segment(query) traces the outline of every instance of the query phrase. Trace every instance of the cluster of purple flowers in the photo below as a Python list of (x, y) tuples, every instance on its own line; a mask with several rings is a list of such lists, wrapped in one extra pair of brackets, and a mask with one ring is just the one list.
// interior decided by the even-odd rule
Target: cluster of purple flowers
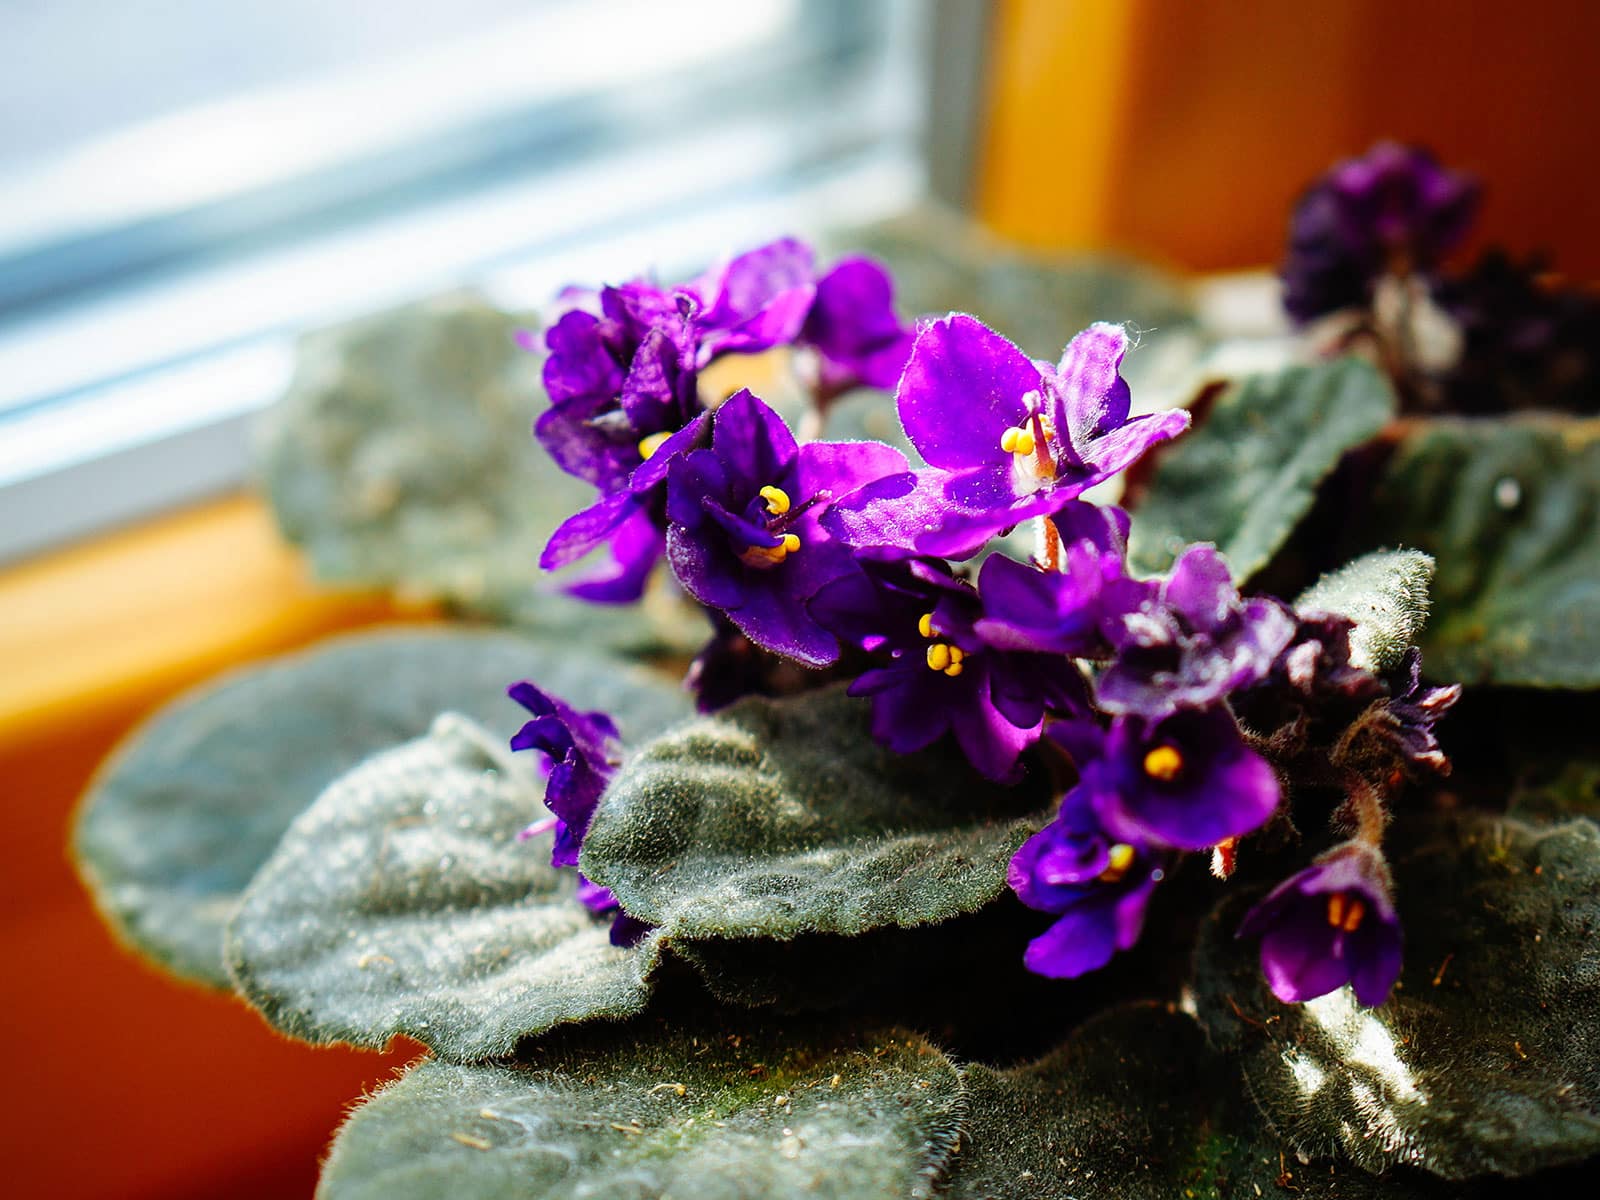
[[(851, 259), (815, 280), (809, 249), (781, 240), (672, 291), (641, 282), (601, 291), (597, 310), (574, 306), (548, 330), (545, 376), (553, 403), (535, 430), (561, 467), (597, 485), (601, 498), (556, 531), (543, 560), (555, 567), (607, 542), (615, 565), (576, 589), (608, 603), (636, 596), (663, 555), (678, 585), (711, 613), (715, 634), (689, 674), (701, 707), (847, 675), (851, 694), (870, 699), (872, 736), (905, 754), (950, 735), (980, 773), (1009, 784), (1052, 757), (1077, 773), (1055, 819), (1016, 853), (1009, 880), (1023, 903), (1058, 917), (1026, 953), (1030, 970), (1066, 978), (1097, 968), (1138, 939), (1151, 894), (1181, 852), (1231, 848), (1283, 813), (1286, 766), (1307, 758), (1349, 778), (1351, 798), (1336, 816), (1355, 835), (1266, 897), (1245, 925), (1262, 936), (1263, 967), (1279, 996), (1297, 1001), (1352, 981), (1364, 1003), (1380, 1003), (1399, 972), (1399, 933), (1372, 808), (1389, 775), (1444, 767), (1431, 727), (1456, 696), (1408, 678), (1393, 685), (1349, 664), (1349, 621), (1237, 593), (1224, 560), (1210, 546), (1189, 547), (1166, 578), (1136, 579), (1127, 566), (1128, 514), (1082, 497), (1190, 423), (1181, 409), (1134, 417), (1120, 366), (1130, 341), (1123, 327), (1099, 323), (1073, 337), (1057, 364), (1035, 361), (975, 318), (957, 313), (910, 328), (893, 313), (888, 275), (868, 260)], [(699, 395), (696, 373), (718, 354), (795, 346), (819, 407), (848, 385), (894, 386), (901, 422), (923, 465), (877, 442), (798, 441), (781, 415), (746, 389), (724, 399)], [(519, 683), (511, 693), (535, 715), (512, 745), (548, 755), (557, 865), (570, 865), (621, 751), (612, 724)], [(1038, 546), (1030, 562), (998, 552), (995, 539), (1032, 522)]]
[[(1446, 273), (1443, 262), (1466, 241), (1480, 205), (1481, 187), (1473, 176), (1445, 168), (1426, 150), (1383, 141), (1362, 156), (1338, 163), (1303, 192), (1291, 216), (1288, 250), (1281, 268), (1284, 308), (1302, 326), (1335, 313), (1358, 317), (1353, 333), (1374, 336), (1405, 401), (1417, 407), (1479, 413), (1531, 407), (1551, 407), (1589, 413), (1600, 411), (1600, 297), (1593, 290), (1564, 286), (1541, 254), (1519, 262), (1491, 248), (1466, 272)], [(1447, 333), (1418, 334), (1419, 312), (1431, 309)]]

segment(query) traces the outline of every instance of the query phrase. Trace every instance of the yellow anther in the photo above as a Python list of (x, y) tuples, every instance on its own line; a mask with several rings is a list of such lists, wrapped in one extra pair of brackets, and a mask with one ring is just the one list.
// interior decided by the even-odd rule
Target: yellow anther
[(952, 664), (951, 647), (944, 643), (934, 643), (927, 648), (926, 655), (926, 661), (929, 668), (936, 671), (944, 671)]
[(953, 644), (950, 647), (950, 655), (952, 664), (958, 665), (964, 661), (965, 653), (960, 647)]
[(775, 486), (769, 485), (761, 488), (759, 494), (766, 502), (767, 511), (773, 515), (783, 515), (791, 509), (791, 499), (785, 491)]
[(1345, 896), (1341, 891), (1328, 896), (1327, 915), (1328, 924), (1335, 928), (1340, 928), (1345, 920), (1346, 910)]
[(933, 613), (929, 612), (922, 615), (919, 620), (917, 628), (922, 637), (930, 639), (936, 636), (936, 632), (932, 624)]
[(1154, 748), (1145, 755), (1143, 761), (1143, 769), (1148, 776), (1163, 782), (1171, 782), (1176, 779), (1183, 769), (1184, 764), (1182, 755), (1178, 749), (1170, 745), (1163, 745)]
[(1020, 427), (1013, 427), (1005, 430), (1002, 435), (1000, 444), (1003, 451), (1020, 455), (1028, 455), (1033, 453), (1035, 446), (1034, 434), (1028, 429)]
[(959, 661), (952, 661), (948, 667), (944, 668), (943, 673), (950, 677), (956, 677), (960, 675), (964, 669), (963, 664)]
[(1353, 933), (1358, 929), (1365, 915), (1365, 907), (1362, 901), (1351, 897), (1341, 928), (1348, 933)]
[(801, 548), (801, 539), (796, 535), (791, 533), (783, 534), (779, 545), (771, 547), (749, 546), (740, 557), (743, 563), (748, 566), (764, 568), (781, 564), (788, 556)]
[(1120, 881), (1133, 864), (1136, 854), (1133, 847), (1126, 843), (1116, 843), (1109, 848), (1107, 868), (1097, 877), (1101, 882), (1114, 883)]
[(637, 447), (639, 453), (642, 459), (649, 460), (672, 435), (668, 432), (660, 432), (650, 435), (640, 440)]

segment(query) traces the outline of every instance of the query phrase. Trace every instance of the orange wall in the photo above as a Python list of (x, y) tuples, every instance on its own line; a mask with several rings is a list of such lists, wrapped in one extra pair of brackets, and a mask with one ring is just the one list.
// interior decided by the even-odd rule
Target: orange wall
[(1600, 278), (1599, 91), (1592, 60), (1600, 46), (1600, 3), (1587, 0), (1411, 2), (1388, 0), (1001, 0), (991, 65), (989, 126), (979, 185), (981, 213), (1000, 231), (1031, 244), (1056, 247), (1114, 247), (1198, 270), (1250, 266), (1277, 260), (1289, 205), (1303, 184), (1326, 166), (1387, 136), (1430, 144), (1445, 162), (1479, 171), (1489, 188), (1481, 226), (1487, 238), (1520, 249), (1548, 246), (1568, 273)]
[(281, 1038), (239, 1000), (175, 982), (116, 944), (72, 871), (67, 850), (71, 812), (97, 764), (129, 728), (172, 695), (238, 663), (278, 653), (346, 628), (405, 615), (385, 598), (313, 588), (298, 555), (283, 544), (260, 502), (240, 497), (178, 513), (0, 571), (0, 785), (6, 865), (0, 872), (0, 1023), (7, 1032), (8, 1084), (0, 1101), (7, 1195), (68, 1200), (192, 1200), (216, 1195), (249, 1200), (311, 1195), (320, 1156), (347, 1105), (417, 1051), (414, 1047), (383, 1056), (344, 1050), (314, 1050)]

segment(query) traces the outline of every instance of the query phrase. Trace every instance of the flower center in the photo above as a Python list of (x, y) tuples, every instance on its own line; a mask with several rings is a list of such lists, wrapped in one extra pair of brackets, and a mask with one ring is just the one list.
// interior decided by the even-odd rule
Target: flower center
[(1020, 495), (1039, 491), (1056, 477), (1056, 465), (1049, 449), (1053, 434), (1042, 415), (1038, 393), (1031, 393), (1026, 400), (1028, 408), (1020, 424), (1003, 430), (1000, 440), (1001, 451), (1012, 455), (1013, 481)]
[(825, 504), (831, 500), (831, 491), (824, 489), (798, 503), (793, 501), (787, 491), (776, 485), (762, 486), (745, 511), (745, 517), (754, 524), (763, 525), (770, 534), (780, 538), (779, 544), (770, 547), (753, 545), (746, 547), (740, 554), (740, 559), (746, 566), (765, 569), (781, 564), (789, 556), (802, 548), (801, 538), (787, 529), (817, 504)]
[(949, 642), (937, 640), (941, 635), (933, 624), (933, 612), (928, 612), (920, 616), (917, 629), (922, 637), (934, 641), (926, 650), (926, 662), (929, 669), (953, 678), (963, 673), (966, 654), (959, 646)]
[(784, 533), (778, 545), (772, 547), (752, 546), (747, 547), (740, 556), (741, 561), (747, 566), (763, 569), (778, 565), (785, 561), (788, 555), (797, 552), (801, 547), (801, 539), (793, 533)]
[(1330, 926), (1348, 933), (1353, 933), (1360, 927), (1366, 912), (1366, 908), (1362, 900), (1356, 897), (1347, 896), (1343, 891), (1329, 895), (1327, 909), (1327, 919)]
[(1184, 760), (1181, 752), (1174, 746), (1169, 744), (1155, 747), (1146, 753), (1143, 759), (1143, 769), (1148, 776), (1161, 782), (1170, 783), (1177, 779), (1184, 767)]
[(1125, 843), (1116, 843), (1110, 847), (1107, 853), (1108, 864), (1096, 879), (1101, 882), (1114, 884), (1121, 881), (1133, 864), (1136, 854), (1132, 845)]

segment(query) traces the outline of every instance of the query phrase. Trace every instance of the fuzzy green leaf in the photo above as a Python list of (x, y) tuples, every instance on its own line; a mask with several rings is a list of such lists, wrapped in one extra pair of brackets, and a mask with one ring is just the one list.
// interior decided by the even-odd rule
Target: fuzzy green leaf
[(504, 739), (517, 729), (526, 714), (504, 696), (507, 682), (530, 676), (582, 707), (616, 711), (625, 731), (641, 737), (682, 716), (688, 708), (672, 684), (615, 660), (558, 652), (549, 645), (509, 634), (461, 629), (410, 627), (331, 639), (307, 651), (242, 670), (176, 700), (135, 731), (96, 777), (79, 814), (74, 846), (94, 897), (116, 931), (132, 945), (182, 976), (218, 987), (229, 986), (222, 960), (222, 931), (244, 887), (272, 852), (290, 823), (332, 780), (372, 753), (425, 732), (437, 713), (454, 709), (482, 722)]
[(695, 1196), (705, 1200), (765, 1197), (926, 1198), (954, 1140), (964, 1089), (951, 1062), (915, 1035), (898, 1031), (832, 1036), (796, 1031), (665, 1033), (631, 1028), (545, 1046), (513, 1065), (421, 1064), (357, 1109), (337, 1138), (318, 1193), (322, 1200), (421, 1200), (446, 1195), (467, 1200), (532, 1200), (538, 1198)]
[(469, 1060), (508, 1055), (521, 1039), (569, 1021), (630, 1015), (644, 1008), (659, 955), (654, 937), (630, 951), (610, 946), (607, 922), (595, 919), (574, 899), (576, 872), (549, 867), (548, 844), (516, 837), (529, 823), (546, 815), (531, 764), (511, 759), (502, 742), (455, 715), (440, 717), (428, 736), (375, 756), (337, 781), (295, 822), (246, 892), (227, 933), (227, 962), (241, 993), (281, 1031), (314, 1043), (344, 1042), (379, 1049), (399, 1034), (412, 1036), (446, 1057)]
[(1044, 796), (1029, 787), (1003, 788), (983, 781), (953, 749), (942, 748), (906, 757), (880, 747), (868, 734), (868, 704), (833, 688), (780, 701), (753, 699), (683, 725), (638, 749), (614, 781), (587, 834), (582, 857), (583, 872), (612, 889), (627, 911), (686, 937), (790, 937), (809, 932), (854, 934), (885, 926), (915, 926), (975, 911), (1004, 892), (1006, 865), (1022, 841), (1045, 821)]
[(1331, 472), (1344, 452), (1376, 436), (1396, 413), (1396, 400), (1387, 382), (1369, 364), (1350, 358), (1324, 365), (1291, 368), (1277, 374), (1249, 376), (1223, 391), (1199, 425), (1159, 454), (1147, 488), (1136, 506), (1130, 541), (1130, 559), (1138, 569), (1152, 574), (1165, 572), (1185, 545), (1196, 542), (1213, 542), (1224, 555), (1241, 584), (1267, 564), (1311, 506), (1319, 483)]
[(559, 470), (531, 435), (532, 422), (547, 403), (540, 379), (540, 359), (515, 345), (514, 333), (534, 322), (495, 309), (479, 298), (460, 293), (319, 332), (301, 341), (295, 381), (267, 420), (262, 476), (285, 536), (306, 548), (319, 577), (399, 588), (442, 599), (463, 611), (619, 649), (691, 650), (707, 635), (703, 620), (663, 589), (623, 619), (564, 597), (538, 566), (539, 552), (557, 524), (594, 500), (593, 488)]
[(1433, 591), (1434, 617), (1421, 645), (1431, 675), (1465, 682), (1540, 687), (1591, 688), (1600, 686), (1600, 491), (1600, 421), (1552, 417), (1517, 417), (1498, 420), (1434, 420), (1420, 423), (1396, 450), (1374, 494), (1374, 536), (1386, 542), (1413, 546), (1434, 556), (1440, 564)]
[(1371, 552), (1326, 575), (1294, 601), (1297, 610), (1330, 612), (1346, 616), (1356, 623), (1350, 637), (1351, 664), (1381, 673), (1399, 664), (1409, 649), (1416, 644), (1427, 621), (1429, 583), (1434, 573), (1434, 560), (1418, 551), (1387, 550)]
[(1400, 987), (1378, 1010), (1361, 1009), (1346, 988), (1303, 1005), (1279, 1004), (1261, 981), (1255, 946), (1232, 938), (1248, 896), (1222, 908), (1202, 945), (1196, 982), (1200, 1015), (1214, 1042), (1244, 1066), (1252, 1093), (1280, 1134), (1310, 1154), (1335, 1145), (1368, 1171), (1406, 1163), (1454, 1180), (1489, 1173), (1518, 1175), (1600, 1154), (1600, 910), (1600, 829), (1584, 819), (1544, 829), (1472, 816), (1418, 840), (1393, 863), (1407, 952)]
[(1199, 1027), (1188, 1017), (1155, 1005), (1134, 1005), (1108, 1010), (1077, 1028), (1063, 1045), (1039, 1061), (1002, 1071), (974, 1064), (965, 1070), (969, 1098), (962, 1142), (946, 1194), (953, 1200), (1030, 1200), (1047, 1195), (1084, 1200), (1171, 1200), (1176, 1197), (1217, 1200), (1291, 1194), (1311, 1200), (1406, 1200), (1444, 1193), (1429, 1186), (1430, 1181), (1397, 1170), (1379, 1180), (1347, 1166), (1281, 1157), (1279, 1146), (1242, 1092), (1233, 1065), (1207, 1046)]

